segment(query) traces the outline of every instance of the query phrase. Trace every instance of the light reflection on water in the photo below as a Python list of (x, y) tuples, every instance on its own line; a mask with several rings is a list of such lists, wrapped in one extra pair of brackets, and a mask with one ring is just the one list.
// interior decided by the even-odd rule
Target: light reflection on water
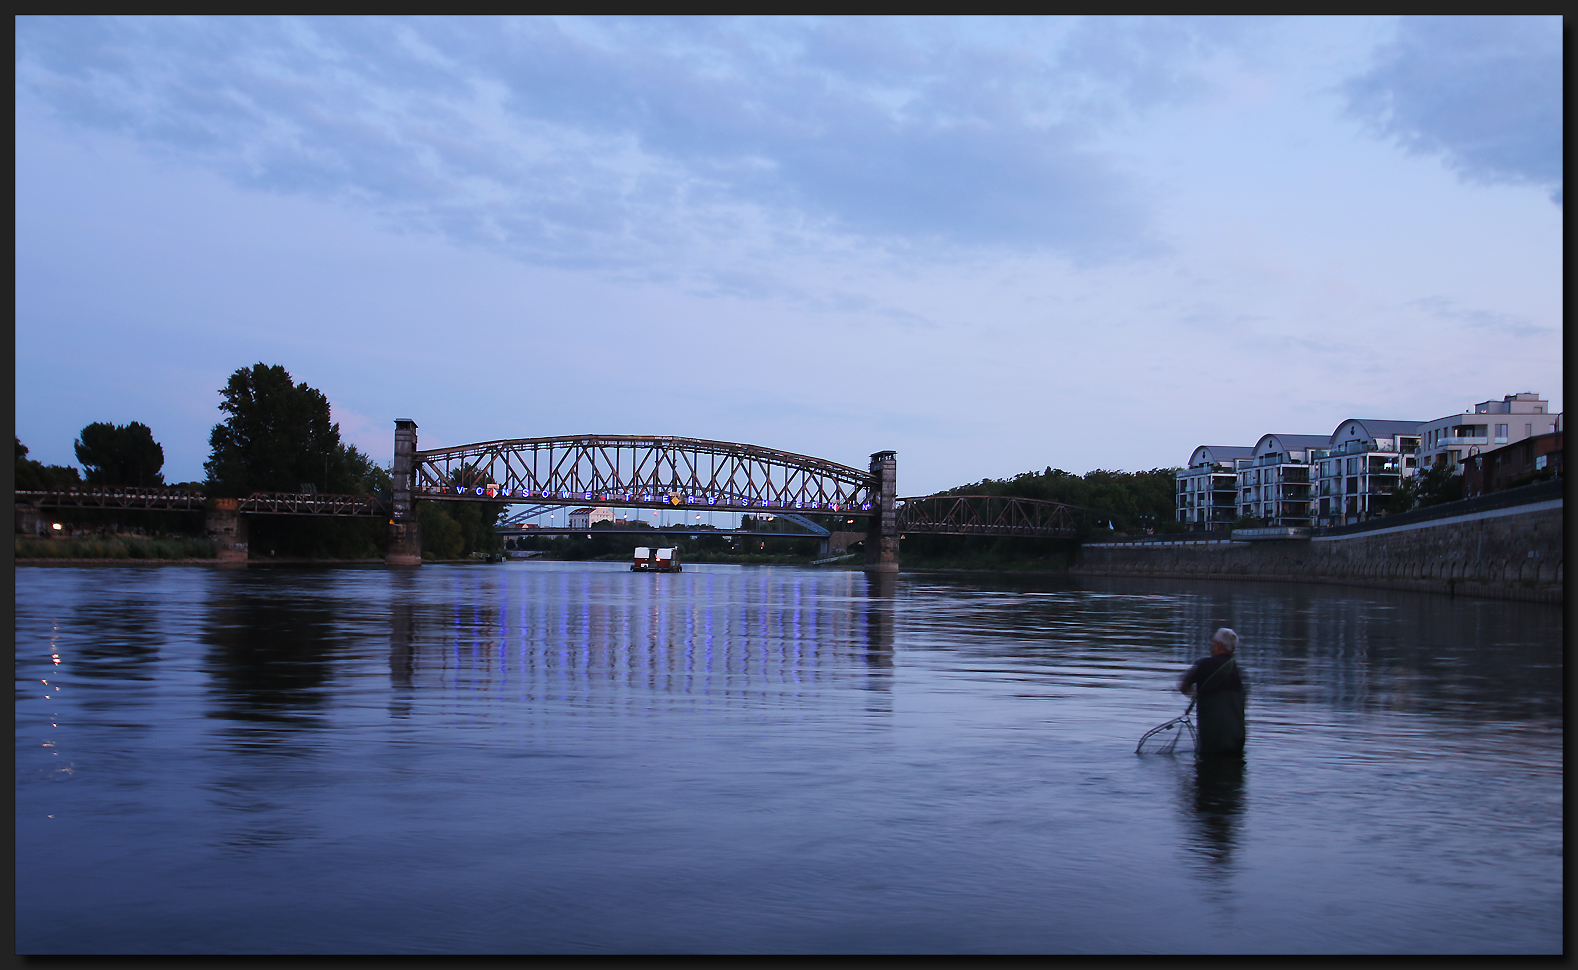
[[(872, 581), (856, 571), (692, 566), (679, 575), (640, 575), (602, 564), (384, 569), (22, 568), (17, 589), (18, 942), (19, 952), (1550, 952), (1561, 950), (1561, 615), (1554, 607), (1323, 587), (903, 574)], [(1218, 625), (1239, 630), (1251, 691), (1249, 747), (1241, 764), (1133, 755), (1138, 735), (1184, 708), (1172, 683)]]

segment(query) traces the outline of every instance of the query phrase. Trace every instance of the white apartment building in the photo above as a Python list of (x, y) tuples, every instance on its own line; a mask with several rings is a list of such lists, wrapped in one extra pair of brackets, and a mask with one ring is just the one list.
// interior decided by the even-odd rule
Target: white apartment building
[(1505, 396), (1503, 400), (1482, 402), (1469, 411), (1440, 418), (1421, 424), (1420, 468), (1446, 464), (1457, 470), (1468, 457), (1528, 438), (1557, 431), (1561, 414), (1549, 414), (1549, 405), (1536, 392), (1524, 392)]
[(585, 507), (571, 510), (568, 514), (568, 524), (570, 529), (585, 529), (590, 528), (592, 524), (599, 522), (614, 522), (614, 516), (611, 509), (604, 507)]
[(1239, 495), (1238, 471), (1241, 463), (1246, 463), (1253, 458), (1254, 448), (1241, 446), (1211, 446), (1201, 445), (1194, 450), (1186, 468), (1179, 471), (1175, 477), (1177, 521), (1186, 523), (1190, 531), (1207, 531), (1228, 528), (1238, 515)]
[(1419, 428), (1426, 422), (1354, 418), (1342, 422), (1330, 437), (1326, 456), (1317, 460), (1317, 493), (1314, 524), (1334, 526), (1360, 522), (1384, 511), (1402, 480), (1416, 473), (1420, 443)]
[(1330, 435), (1301, 435), (1267, 434), (1258, 441), (1248, 461), (1241, 464), (1237, 474), (1239, 494), (1238, 516), (1262, 519), (1267, 526), (1309, 527), (1312, 523), (1312, 505), (1314, 484), (1312, 470), (1316, 461), (1326, 456), (1331, 440)]

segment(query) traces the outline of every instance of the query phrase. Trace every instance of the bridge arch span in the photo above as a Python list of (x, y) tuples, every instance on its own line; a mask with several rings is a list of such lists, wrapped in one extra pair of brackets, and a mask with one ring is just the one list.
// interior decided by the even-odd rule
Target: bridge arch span
[(805, 512), (869, 512), (876, 500), (871, 473), (847, 465), (755, 445), (673, 436), (579, 435), (490, 441), (410, 453), (411, 499), (566, 505), (605, 504), (623, 507), (677, 508), (745, 512), (774, 509)]

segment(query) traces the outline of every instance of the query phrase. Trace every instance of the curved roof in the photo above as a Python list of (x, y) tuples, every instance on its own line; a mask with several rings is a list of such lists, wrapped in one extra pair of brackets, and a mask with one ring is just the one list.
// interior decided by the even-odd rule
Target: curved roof
[(1224, 446), (1200, 445), (1195, 448), (1191, 454), (1190, 462), (1191, 466), (1205, 459), (1207, 453), (1212, 461), (1230, 461), (1235, 459), (1250, 458), (1254, 456), (1254, 448), (1245, 446)]
[(1419, 420), (1369, 419), (1350, 418), (1339, 423), (1328, 440), (1334, 439), (1341, 433), (1344, 426), (1355, 424), (1361, 426), (1369, 436), (1391, 436), (1399, 434), (1417, 434), (1420, 425), (1428, 422)]
[(1277, 434), (1265, 434), (1257, 443), (1254, 449), (1258, 452), (1269, 440), (1275, 440), (1283, 447), (1290, 450), (1300, 450), (1325, 447), (1330, 441), (1331, 435)]

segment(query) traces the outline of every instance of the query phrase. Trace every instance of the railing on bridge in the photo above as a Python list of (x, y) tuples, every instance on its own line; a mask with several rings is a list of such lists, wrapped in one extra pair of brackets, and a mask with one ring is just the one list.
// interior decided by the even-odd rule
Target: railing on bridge
[[(204, 511), (210, 508), (210, 501), (202, 491), (183, 488), (89, 486), (72, 488), (43, 490), (17, 490), (14, 497), (17, 505), (30, 505), (36, 508), (67, 508), (169, 511)], [(375, 495), (271, 492), (255, 492), (245, 498), (217, 500), (228, 510), (242, 513), (366, 517), (388, 517), (389, 509), (386, 501)]]
[(978, 495), (935, 495), (899, 499), (898, 522), (900, 532), (922, 534), (1016, 536), (1048, 538), (1073, 538), (1079, 533), (1075, 512), (1084, 511), (1078, 507), (1041, 500), (1004, 496)]
[(590, 435), (504, 440), (412, 453), (413, 499), (488, 501), (542, 505), (616, 504), (622, 507), (662, 507), (725, 511), (865, 512), (871, 508), (870, 475), (864, 471), (824, 460), (751, 445), (679, 437)]
[(148, 510), (199, 511), (205, 510), (206, 495), (198, 490), (176, 488), (91, 486), (87, 487), (39, 490), (15, 490), (15, 501), (18, 506), (29, 505), (39, 508), (82, 508)]

